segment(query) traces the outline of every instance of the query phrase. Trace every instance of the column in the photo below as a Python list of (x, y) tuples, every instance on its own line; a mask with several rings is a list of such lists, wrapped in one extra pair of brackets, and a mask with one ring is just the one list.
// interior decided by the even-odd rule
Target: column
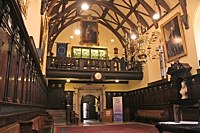
[(12, 53), (13, 45), (13, 39), (15, 35), (11, 35), (13, 36), (11, 37), (8, 45), (9, 45), (8, 48), (9, 46), (8, 50), (7, 65), (6, 75), (5, 80), (5, 84), (4, 99), (3, 100), (7, 102), (9, 102), (11, 100), (9, 96), (9, 83), (10, 79), (9, 81), (10, 76), (11, 64)]
[(75, 112), (76, 114), (78, 112), (77, 107), (78, 106), (77, 103), (78, 99), (77, 101), (78, 97), (77, 99), (77, 89), (74, 89), (76, 90), (72, 93), (74, 94), (73, 98), (73, 102), (74, 106), (73, 104), (73, 109)]
[(19, 53), (20, 49), (18, 49), (17, 54), (17, 65), (15, 78), (15, 82), (14, 91), (13, 102), (18, 103), (19, 103), (18, 96), (18, 80), (19, 76), (20, 62), (21, 61), (20, 52)]
[(103, 89), (103, 95), (102, 99), (103, 109), (106, 109), (106, 98), (105, 89)]

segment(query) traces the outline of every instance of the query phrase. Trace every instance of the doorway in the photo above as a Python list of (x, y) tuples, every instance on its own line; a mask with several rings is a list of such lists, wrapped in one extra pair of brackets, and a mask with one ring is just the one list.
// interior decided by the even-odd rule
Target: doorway
[(99, 115), (100, 113), (100, 95), (98, 98), (93, 95), (85, 95), (87, 96), (82, 96), (81, 103), (81, 122), (87, 121), (90, 120), (98, 121), (100, 117)]

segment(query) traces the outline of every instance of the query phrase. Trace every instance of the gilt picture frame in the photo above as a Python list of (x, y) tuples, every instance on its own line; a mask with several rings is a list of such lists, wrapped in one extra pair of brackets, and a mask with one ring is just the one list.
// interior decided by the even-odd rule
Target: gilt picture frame
[(167, 63), (172, 61), (177, 60), (182, 57), (187, 55), (187, 52), (185, 40), (183, 27), (181, 21), (181, 14), (178, 12), (167, 21), (161, 25), (161, 29), (164, 41), (164, 51)]
[(85, 19), (82, 19), (81, 24), (81, 45), (85, 45), (90, 46), (95, 45), (99, 45), (98, 42), (98, 21)]

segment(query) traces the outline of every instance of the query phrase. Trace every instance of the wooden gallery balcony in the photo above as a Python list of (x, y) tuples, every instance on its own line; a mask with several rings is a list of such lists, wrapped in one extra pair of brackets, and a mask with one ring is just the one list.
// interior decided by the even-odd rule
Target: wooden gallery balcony
[(96, 72), (100, 72), (106, 80), (109, 79), (133, 80), (142, 80), (143, 76), (142, 67), (140, 63), (136, 62), (131, 64), (126, 62), (125, 60), (117, 58), (116, 57), (111, 60), (96, 59), (76, 58), (67, 57), (65, 58), (61, 58), (48, 56), (47, 59), (47, 78), (73, 78), (88, 79), (92, 79), (92, 78)]

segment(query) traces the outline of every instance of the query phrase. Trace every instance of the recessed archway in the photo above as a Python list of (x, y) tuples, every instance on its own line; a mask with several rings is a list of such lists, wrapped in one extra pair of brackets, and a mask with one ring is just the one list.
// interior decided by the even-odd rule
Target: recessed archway
[(99, 99), (100, 97), (98, 98), (93, 95), (85, 95), (87, 96), (82, 96), (81, 103), (81, 121), (83, 122), (85, 120), (94, 120), (98, 121), (99, 120), (100, 108), (99, 103), (100, 103)]

